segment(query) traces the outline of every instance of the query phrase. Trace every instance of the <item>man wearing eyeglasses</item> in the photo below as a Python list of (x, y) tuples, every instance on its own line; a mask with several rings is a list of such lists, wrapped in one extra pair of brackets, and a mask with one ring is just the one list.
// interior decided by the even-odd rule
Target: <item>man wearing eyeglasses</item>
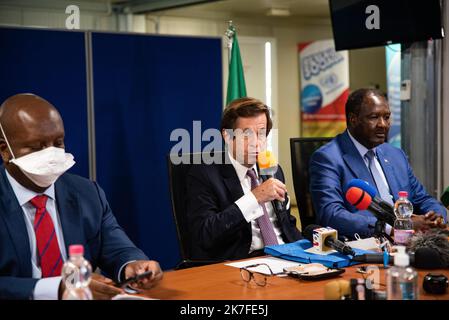
[[(266, 149), (266, 138), (272, 127), (269, 109), (265, 104), (255, 98), (241, 98), (231, 102), (224, 110), (221, 125), (221, 131), (226, 147), (223, 163), (193, 166), (187, 178), (187, 206), (188, 222), (192, 239), (191, 250), (193, 259), (231, 260), (263, 255), (264, 246), (293, 242), (301, 238), (301, 234), (296, 227), (296, 220), (290, 213), (290, 204), (283, 173), (280, 166), (273, 177), (260, 176), (257, 164), (258, 154)], [(279, 201), (280, 205), (277, 210), (274, 201)]]

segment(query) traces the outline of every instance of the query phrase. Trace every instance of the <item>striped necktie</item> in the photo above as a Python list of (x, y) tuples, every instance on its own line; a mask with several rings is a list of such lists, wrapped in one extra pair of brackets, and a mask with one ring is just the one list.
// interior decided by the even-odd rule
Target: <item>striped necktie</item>
[(38, 253), (38, 261), (39, 259), (42, 273), (42, 278), (58, 276), (61, 275), (61, 271), (63, 263), (61, 254), (57, 239), (53, 222), (46, 208), (46, 204), (48, 197), (45, 195), (39, 195), (30, 200), (31, 204), (36, 208), (36, 212), (34, 222), (34, 229), (36, 238)]
[[(265, 204), (261, 204), (264, 214), (260, 217), (256, 219), (257, 223), (258, 223), (265, 246), (278, 244), (278, 242), (274, 229), (273, 225), (269, 217)], [(251, 189), (256, 188), (259, 184), (256, 174), (253, 168), (247, 171), (247, 176), (249, 176), (251, 180)]]

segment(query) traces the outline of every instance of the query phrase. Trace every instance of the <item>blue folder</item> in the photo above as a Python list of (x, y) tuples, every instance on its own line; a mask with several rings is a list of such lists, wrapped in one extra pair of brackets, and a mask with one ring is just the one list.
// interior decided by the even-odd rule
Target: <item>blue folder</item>
[[(292, 243), (279, 245), (265, 246), (264, 252), (275, 257), (277, 257), (288, 260), (296, 261), (302, 263), (320, 263), (330, 268), (341, 268), (360, 263), (351, 261), (351, 257), (337, 252), (326, 255), (321, 255), (304, 251), (312, 247), (312, 244), (309, 240), (303, 239)], [(356, 255), (359, 255), (367, 253), (374, 253), (371, 251), (363, 250), (354, 248)]]

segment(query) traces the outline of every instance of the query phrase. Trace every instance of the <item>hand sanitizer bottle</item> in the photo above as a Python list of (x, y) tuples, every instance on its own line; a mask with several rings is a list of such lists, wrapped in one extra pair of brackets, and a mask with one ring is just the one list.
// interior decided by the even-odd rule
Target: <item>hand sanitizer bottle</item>
[(416, 270), (409, 266), (409, 257), (404, 246), (396, 246), (397, 252), (394, 258), (394, 266), (387, 270), (386, 275), (387, 281), (387, 300), (418, 300), (418, 274)]

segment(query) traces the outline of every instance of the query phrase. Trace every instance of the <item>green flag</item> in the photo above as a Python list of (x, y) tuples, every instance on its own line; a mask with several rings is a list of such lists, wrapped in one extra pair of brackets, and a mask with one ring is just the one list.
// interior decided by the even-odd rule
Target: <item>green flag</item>
[(226, 104), (229, 104), (232, 100), (243, 97), (247, 96), (243, 69), (239, 46), (237, 38), (237, 34), (234, 27), (230, 25), (230, 29), (233, 33), (233, 40), (232, 44), (231, 57), (229, 65), (229, 71), (228, 80), (227, 93)]

